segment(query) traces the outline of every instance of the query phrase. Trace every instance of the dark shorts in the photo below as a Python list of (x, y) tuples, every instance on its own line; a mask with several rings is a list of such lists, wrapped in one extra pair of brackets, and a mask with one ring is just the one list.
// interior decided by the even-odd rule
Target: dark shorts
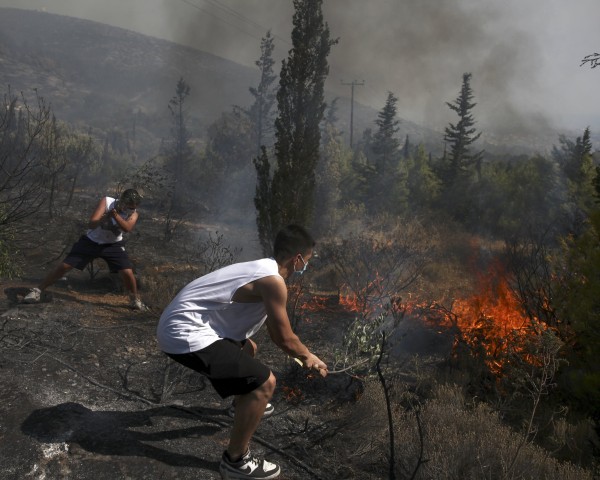
[(242, 351), (243, 343), (227, 339), (222, 339), (201, 350), (184, 354), (166, 354), (177, 362), (200, 373), (208, 378), (219, 395), (224, 398), (234, 395), (241, 395), (249, 393), (262, 385), (270, 377), (270, 369), (246, 353)]
[(70, 252), (64, 260), (65, 263), (79, 270), (83, 270), (89, 262), (97, 258), (105, 260), (108, 265), (110, 272), (114, 273), (124, 269), (132, 269), (133, 265), (129, 259), (122, 242), (110, 244), (97, 244), (84, 235), (74, 244)]

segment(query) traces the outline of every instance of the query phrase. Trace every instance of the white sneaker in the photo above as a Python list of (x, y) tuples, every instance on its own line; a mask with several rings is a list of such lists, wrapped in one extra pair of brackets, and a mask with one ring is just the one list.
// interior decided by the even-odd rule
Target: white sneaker
[(23, 298), (22, 302), (28, 304), (39, 303), (41, 300), (41, 291), (39, 288), (35, 287), (30, 290)]
[[(274, 413), (274, 407), (271, 403), (267, 403), (265, 410), (263, 414), (263, 418), (264, 418), (268, 417)], [(235, 414), (235, 406), (233, 403), (228, 409), (227, 413), (230, 417), (234, 418)]]
[(279, 466), (251, 454), (249, 450), (241, 459), (236, 462), (232, 462), (226, 452), (223, 453), (219, 469), (222, 479), (230, 480), (239, 479), (274, 479), (280, 475), (281, 471)]
[(130, 303), (130, 307), (136, 310), (145, 311), (149, 310), (149, 308), (142, 302), (140, 298), (134, 298), (136, 299), (132, 299)]

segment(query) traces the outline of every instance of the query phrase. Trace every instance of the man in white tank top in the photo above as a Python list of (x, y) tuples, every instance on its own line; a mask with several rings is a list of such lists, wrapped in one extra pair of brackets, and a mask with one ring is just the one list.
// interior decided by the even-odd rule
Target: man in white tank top
[(287, 313), (287, 288), (285, 280), (293, 274), (304, 272), (313, 253), (314, 241), (305, 229), (296, 225), (288, 225), (277, 234), (274, 246), (274, 257), (230, 265), (199, 278), (184, 287), (166, 308), (161, 316), (157, 329), (158, 346), (172, 359), (206, 376), (222, 399), (234, 395), (234, 422), (228, 447), (222, 456), (220, 471), (223, 478), (246, 478), (271, 479), (280, 475), (279, 466), (250, 454), (250, 441), (263, 416), (272, 413), (273, 407), (268, 403), (273, 394), (276, 381), (270, 369), (255, 359), (256, 345), (250, 338), (265, 322), (269, 334), (274, 343), (290, 356), (300, 360), (305, 368), (314, 370), (323, 376), (327, 376), (327, 365), (309, 350), (292, 330)]
[(23, 299), (24, 303), (36, 303), (40, 301), (45, 290), (73, 268), (81, 270), (91, 261), (99, 257), (106, 261), (111, 273), (119, 273), (130, 296), (130, 306), (135, 309), (142, 310), (146, 309), (137, 292), (137, 284), (133, 271), (133, 266), (122, 243), (124, 234), (132, 231), (138, 219), (137, 207), (141, 198), (138, 192), (133, 189), (127, 189), (120, 196), (118, 200), (110, 196), (104, 197), (99, 201), (95, 210), (89, 220), (89, 230), (73, 246), (70, 252), (60, 265), (48, 274), (38, 287), (31, 289)]

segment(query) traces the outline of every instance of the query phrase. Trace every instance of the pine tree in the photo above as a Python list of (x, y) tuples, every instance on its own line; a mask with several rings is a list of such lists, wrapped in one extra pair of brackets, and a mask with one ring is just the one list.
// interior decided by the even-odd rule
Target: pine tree
[(376, 179), (371, 185), (371, 211), (378, 212), (383, 209), (389, 211), (398, 211), (407, 201), (406, 179), (407, 171), (400, 163), (401, 154), (399, 141), (396, 136), (399, 129), (399, 121), (396, 117), (397, 113), (397, 97), (389, 91), (386, 101), (375, 122), (377, 129), (373, 137), (370, 159), (376, 169)]
[(451, 103), (447, 102), (448, 107), (458, 115), (459, 119), (457, 123), (450, 123), (445, 129), (444, 140), (449, 148), (449, 152), (445, 151), (440, 170), (440, 174), (443, 188), (442, 203), (445, 208), (450, 208), (451, 214), (457, 219), (466, 220), (473, 203), (468, 197), (474, 173), (478, 174), (477, 179), (481, 182), (481, 164), (483, 156), (483, 150), (472, 154), (471, 149), (472, 144), (478, 140), (481, 134), (477, 132), (472, 111), (476, 104), (472, 101), (474, 97), (470, 84), (471, 78), (471, 73), (464, 73), (461, 91), (455, 101)]
[(445, 133), (444, 140), (449, 144), (450, 148), (448, 155), (448, 164), (446, 170), (446, 178), (444, 179), (446, 184), (451, 184), (459, 179), (470, 175), (471, 171), (471, 167), (475, 166), (479, 170), (483, 152), (471, 153), (470, 146), (479, 139), (481, 132), (476, 133), (475, 122), (473, 116), (472, 111), (476, 104), (472, 102), (474, 96), (470, 85), (471, 77), (471, 73), (464, 73), (461, 93), (453, 103), (446, 103), (450, 109), (457, 113), (459, 120), (455, 125), (451, 123), (445, 129)]
[(311, 223), (314, 208), (315, 170), (318, 162), (321, 136), (320, 125), (325, 111), (324, 90), (324, 83), (329, 70), (327, 59), (331, 48), (338, 40), (331, 40), (328, 25), (323, 21), (322, 8), (322, 0), (294, 0), (295, 13), (293, 18), (292, 45), (288, 58), (282, 62), (277, 100), (278, 113), (275, 123), (275, 147), (276, 167), (271, 181), (270, 198), (256, 200), (267, 201), (269, 205), (257, 207), (259, 214), (266, 209), (269, 213), (271, 220), (258, 225), (259, 229), (268, 224), (272, 232), (259, 232), (260, 238), (272, 238), (275, 231), (289, 223), (295, 223), (307, 225)]
[(592, 159), (592, 149), (590, 129), (587, 126), (582, 137), (577, 137), (575, 144), (568, 163), (568, 170), (565, 172), (569, 181), (569, 186), (574, 200), (578, 207), (587, 212), (593, 203), (594, 193), (594, 186), (593, 184), (595, 171)]
[(587, 412), (595, 422), (596, 429), (600, 429), (600, 365), (597, 360), (600, 343), (600, 297), (598, 293), (600, 285), (600, 211), (597, 207), (590, 212), (589, 219), (580, 235), (574, 236), (570, 235), (562, 239), (563, 249), (555, 258), (557, 276), (554, 278), (558, 283), (555, 290), (556, 296), (551, 300), (557, 311), (558, 317), (564, 320), (560, 328), (564, 337), (569, 339), (568, 347), (565, 352), (568, 362), (562, 373), (566, 380), (562, 384), (568, 391), (570, 400), (575, 402), (580, 409)]
[(378, 128), (374, 136), (372, 150), (375, 155), (375, 161), (379, 175), (383, 177), (391, 171), (395, 166), (398, 160), (398, 155), (400, 146), (400, 142), (395, 136), (399, 129), (399, 121), (396, 117), (397, 111), (396, 105), (397, 99), (392, 92), (388, 92), (386, 102), (382, 110), (378, 113), (378, 117), (375, 122)]
[(594, 178), (592, 183), (594, 188), (594, 193), (595, 201), (596, 203), (600, 203), (600, 166), (596, 166), (595, 169), (595, 173)]

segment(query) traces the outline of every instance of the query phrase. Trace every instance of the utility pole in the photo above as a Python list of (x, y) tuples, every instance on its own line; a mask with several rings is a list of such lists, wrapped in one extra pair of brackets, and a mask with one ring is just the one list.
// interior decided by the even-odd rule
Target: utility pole
[(354, 98), (354, 86), (364, 86), (364, 80), (359, 83), (355, 79), (351, 82), (347, 82), (341, 81), (341, 85), (351, 85), (351, 98), (350, 121), (350, 147), (353, 148), (353, 120)]

